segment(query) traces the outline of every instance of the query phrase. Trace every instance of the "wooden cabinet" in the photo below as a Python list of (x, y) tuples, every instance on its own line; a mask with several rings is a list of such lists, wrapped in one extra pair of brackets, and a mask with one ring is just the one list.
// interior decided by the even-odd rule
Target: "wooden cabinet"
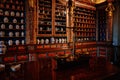
[(96, 18), (98, 22), (97, 26), (98, 24), (98, 41), (106, 41), (107, 35), (107, 13), (106, 15), (107, 11), (106, 13), (105, 9), (107, 6), (106, 5), (108, 4), (105, 3), (103, 4), (96, 5), (97, 11), (96, 9), (97, 13), (97, 18)]
[(51, 17), (52, 11), (52, 4), (51, 0), (44, 0), (46, 1), (42, 0), (39, 0), (38, 4), (39, 2), (38, 7), (38, 16), (39, 14), (38, 19), (38, 35), (43, 36), (45, 35), (43, 34), (52, 34), (52, 30), (50, 29), (52, 29), (52, 25), (51, 20), (52, 22), (52, 15)]
[[(68, 36), (73, 39), (73, 35), (72, 34), (73, 32), (69, 32), (72, 33), (68, 35), (69, 31), (66, 30), (66, 27), (71, 27), (69, 26), (66, 25), (70, 22), (68, 19), (68, 14), (70, 14), (68, 3), (67, 1), (55, 0), (36, 0), (33, 8), (34, 18), (32, 19), (30, 15), (30, 19), (28, 15), (26, 18), (26, 12), (30, 13), (29, 12), (30, 5), (26, 4), (27, 2), (23, 0), (4, 0), (0, 2), (0, 41), (5, 41), (5, 44), (8, 45), (14, 45), (25, 44), (27, 39), (28, 44), (29, 43), (31, 42), (29, 40), (33, 41), (33, 43), (42, 44), (46, 44), (63, 43), (67, 43), (69, 37)], [(89, 4), (83, 2), (75, 1), (74, 4), (75, 4), (74, 9), (72, 13), (73, 13), (71, 17), (72, 21), (71, 20), (73, 26), (75, 30), (76, 37), (77, 40), (75, 40), (79, 42), (84, 41), (94, 41), (98, 40), (101, 41), (105, 41), (106, 37), (106, 16), (105, 11), (101, 11), (101, 9), (98, 9), (99, 13), (97, 19), (98, 17), (98, 22), (96, 23), (96, 9), (95, 5)], [(28, 23), (27, 26), (27, 30), (26, 27), (26, 23)], [(98, 27), (95, 25), (98, 24)], [(74, 31), (74, 30), (70, 30), (73, 31)], [(34, 30), (33, 28), (34, 26)]]
[(74, 27), (77, 29), (75, 30), (76, 32), (75, 31), (76, 35), (77, 41), (95, 41), (96, 39), (96, 20), (95, 22), (96, 19), (95, 14), (96, 16), (95, 12), (96, 14), (96, 9), (88, 9), (83, 7), (77, 6), (76, 6), (74, 10)]
[(37, 30), (38, 28), (37, 32), (38, 30), (37, 35), (37, 44), (46, 44), (53, 43), (51, 44), (56, 43), (66, 43), (67, 39), (66, 38), (66, 6), (62, 4), (59, 0), (53, 1), (55, 0), (38, 0), (38, 4), (39, 2), (38, 7), (38, 26)]
[(102, 11), (98, 11), (99, 15), (98, 13), (98, 30), (99, 28), (98, 34), (99, 32), (98, 37), (99, 35), (98, 40), (101, 41), (106, 41), (106, 24), (107, 26), (106, 21), (106, 13), (103, 9)]
[[(46, 1), (42, 0), (38, 0), (38, 17), (39, 15), (38, 20), (38, 26), (37, 43), (40, 44), (57, 43), (66, 43), (67, 41), (67, 37), (66, 33), (67, 34), (66, 28), (67, 20), (69, 20), (65, 17), (69, 14), (66, 13), (67, 8), (70, 8), (68, 7), (67, 7), (66, 3), (68, 2), (64, 1), (57, 0), (53, 1), (55, 0)], [(75, 3), (76, 5), (73, 11), (74, 11), (73, 14), (74, 15), (73, 20), (74, 28), (75, 26), (77, 30), (76, 31), (77, 41), (96, 41), (96, 10), (95, 6), (88, 4), (78, 2), (81, 4), (83, 4), (87, 5), (87, 8), (83, 6), (79, 6), (76, 1)], [(89, 8), (89, 6), (91, 7), (93, 8)]]
[(37, 44), (38, 42), (38, 45), (40, 40), (41, 44), (49, 43), (50, 41), (51, 36), (52, 38), (52, 0), (38, 0), (38, 7), (37, 5), (38, 11), (38, 25), (37, 32), (38, 30), (37, 35)]
[(23, 0), (14, 0), (16, 1), (12, 0), (2, 0), (0, 4), (0, 41), (5, 41), (3, 42), (7, 45), (14, 45), (25, 44), (25, 1)]
[[(57, 39), (60, 40), (60, 39), (63, 41), (60, 42), (59, 40), (59, 43), (66, 43), (66, 5), (64, 5), (64, 4), (59, 1), (61, 0), (56, 0), (55, 7), (55, 31), (56, 41)], [(56, 42), (57, 44), (57, 41)]]

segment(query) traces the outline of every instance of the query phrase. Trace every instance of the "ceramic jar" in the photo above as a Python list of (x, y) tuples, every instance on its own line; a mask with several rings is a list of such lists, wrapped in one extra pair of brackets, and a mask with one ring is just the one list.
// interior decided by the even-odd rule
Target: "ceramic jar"
[(24, 23), (24, 21), (25, 20), (21, 19), (21, 23)]
[(16, 25), (16, 29), (19, 29), (21, 27), (18, 25)]
[(62, 43), (65, 43), (65, 41), (63, 37), (62, 39)]
[(24, 29), (24, 25), (21, 25), (21, 29)]
[(56, 39), (56, 43), (58, 43), (58, 39)]
[(5, 46), (4, 41), (0, 41), (0, 54), (5, 54), (6, 50), (6, 44)]
[(5, 29), (5, 24), (1, 24), (1, 29)]
[(41, 44), (44, 44), (44, 39), (41, 39)]
[(9, 37), (13, 37), (13, 32), (9, 32)]
[(41, 28), (40, 26), (40, 31), (43, 30), (42, 26)]
[(17, 39), (15, 42), (16, 45), (19, 45), (20, 43), (19, 39), (18, 41)]
[(45, 42), (45, 44), (48, 44), (49, 43), (49, 39), (46, 39)]
[(12, 10), (10, 14), (11, 16), (15, 16), (15, 14)]
[(24, 32), (21, 32), (21, 36), (24, 37)]
[(23, 40), (21, 42), (23, 46), (25, 43), (25, 41)]
[(9, 16), (9, 12), (7, 11), (5, 11), (5, 15), (8, 16)]
[(40, 40), (38, 38), (37, 40), (37, 44), (40, 44)]
[(61, 37), (60, 39), (59, 37), (59, 43), (63, 42), (62, 41)]
[(9, 29), (13, 29), (13, 25), (10, 24), (9, 27)]
[(6, 17), (5, 16), (3, 20), (5, 24), (6, 23), (9, 22), (9, 19)]
[(5, 33), (6, 32), (0, 31), (0, 37), (4, 37)]
[(3, 11), (4, 10), (0, 9), (0, 15), (3, 15)]
[(14, 18), (13, 21), (13, 23), (17, 23), (17, 19)]
[(8, 43), (8, 45), (13, 45), (13, 41), (11, 40), (9, 40)]
[(51, 37), (51, 43), (53, 44), (55, 41), (54, 37)]
[(23, 11), (21, 14), (21, 17), (25, 16), (24, 15)]
[(20, 14), (19, 12), (18, 12), (16, 12), (16, 16), (18, 16), (19, 18)]
[(19, 37), (19, 32), (15, 32), (15, 36), (18, 37)]

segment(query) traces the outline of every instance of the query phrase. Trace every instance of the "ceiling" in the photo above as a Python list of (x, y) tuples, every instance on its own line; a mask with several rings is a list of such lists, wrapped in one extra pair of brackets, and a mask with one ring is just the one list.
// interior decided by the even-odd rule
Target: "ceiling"
[(97, 4), (107, 1), (105, 0), (90, 0), (93, 1)]

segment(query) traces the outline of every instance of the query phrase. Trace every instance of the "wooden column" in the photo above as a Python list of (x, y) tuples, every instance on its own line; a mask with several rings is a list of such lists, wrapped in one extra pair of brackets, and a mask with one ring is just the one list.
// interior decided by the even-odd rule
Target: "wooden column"
[(56, 36), (55, 35), (55, 12), (56, 4), (56, 0), (52, 0), (52, 37)]
[(74, 24), (73, 23), (74, 19), (73, 21), (73, 14), (74, 16), (73, 12), (74, 6), (74, 1), (72, 0), (68, 0), (67, 4), (67, 8), (66, 12), (67, 16), (67, 30), (66, 28), (67, 34), (67, 42), (70, 43), (68, 42), (73, 42), (73, 30)]
[(37, 30), (36, 32), (37, 28), (37, 9), (36, 11), (37, 3), (36, 5), (37, 1), (38, 0), (29, 0), (27, 1), (28, 5), (27, 3), (26, 16), (26, 44), (35, 44), (36, 42), (36, 34)]
[(106, 35), (106, 41), (111, 41), (112, 43), (113, 39), (113, 15), (114, 7), (112, 3), (112, 0), (108, 0), (108, 5), (106, 9), (107, 15), (107, 22)]

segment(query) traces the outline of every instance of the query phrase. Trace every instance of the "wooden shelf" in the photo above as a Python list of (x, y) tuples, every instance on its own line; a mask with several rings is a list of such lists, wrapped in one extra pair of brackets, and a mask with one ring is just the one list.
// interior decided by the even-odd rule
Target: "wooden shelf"
[(95, 15), (95, 10), (85, 8), (78, 6), (74, 9), (74, 26), (76, 26), (76, 28), (77, 28), (75, 32), (76, 32), (76, 35), (77, 41), (82, 41), (80, 40), (85, 41), (91, 41), (89, 40), (94, 41), (96, 40), (96, 22), (95, 18), (96, 20)]
[[(15, 44), (13, 45), (17, 44), (15, 45), (25, 44), (25, 38), (26, 28), (25, 23), (26, 25), (25, 20), (25, 3), (27, 3), (23, 0), (19, 1), (19, 0), (14, 1), (12, 0), (3, 0), (1, 4), (0, 2), (0, 8), (1, 12), (0, 17), (1, 18), (0, 23), (0, 33), (1, 33), (0, 37), (0, 41), (4, 41), (5, 45), (9, 45), (9, 40), (12, 40), (13, 44), (11, 45)], [(16, 41), (19, 41), (19, 44), (16, 43)], [(9, 35), (12, 34), (12, 36)], [(21, 42), (24, 41), (24, 43)], [(10, 26), (11, 24), (11, 28)]]

